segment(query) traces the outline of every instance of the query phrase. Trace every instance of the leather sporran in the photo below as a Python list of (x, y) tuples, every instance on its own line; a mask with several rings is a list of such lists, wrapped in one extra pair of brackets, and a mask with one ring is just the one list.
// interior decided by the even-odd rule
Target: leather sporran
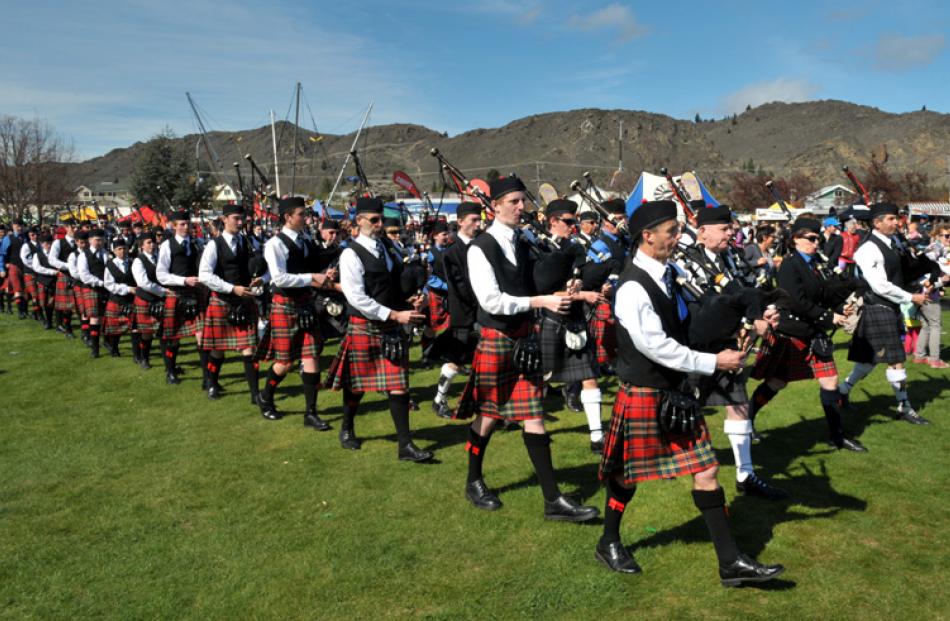
[(308, 331), (314, 327), (315, 323), (315, 314), (311, 307), (307, 306), (296, 306), (297, 326), (300, 329)]
[(832, 340), (826, 333), (818, 333), (810, 340), (810, 347), (812, 354), (821, 359), (829, 359), (833, 356), (834, 350), (834, 345)]
[(538, 373), (541, 368), (541, 349), (536, 335), (533, 333), (516, 340), (513, 355), (514, 361), (522, 375), (532, 375)]
[(240, 301), (235, 303), (229, 303), (229, 311), (227, 317), (228, 322), (233, 326), (247, 326), (250, 324), (251, 318), (246, 305)]
[(660, 429), (667, 434), (684, 435), (696, 431), (702, 418), (700, 411), (701, 405), (694, 391), (670, 389), (661, 389), (657, 411), (657, 419)]
[(381, 334), (381, 345), (383, 357), (394, 364), (401, 364), (406, 354), (406, 340), (402, 331), (398, 328), (393, 330), (387, 330)]
[(176, 309), (179, 316), (185, 321), (190, 321), (196, 319), (199, 315), (197, 298), (192, 297), (178, 297)]

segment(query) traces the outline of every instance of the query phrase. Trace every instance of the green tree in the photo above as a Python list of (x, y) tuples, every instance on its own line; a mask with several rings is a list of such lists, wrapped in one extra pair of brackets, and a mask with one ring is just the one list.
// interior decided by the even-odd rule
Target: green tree
[(150, 205), (161, 211), (169, 209), (168, 201), (174, 206), (190, 209), (196, 204), (204, 205), (209, 202), (213, 192), (213, 181), (207, 174), (199, 173), (193, 169), (194, 164), (189, 153), (182, 145), (176, 143), (176, 137), (170, 128), (166, 127), (146, 144), (143, 151), (138, 158), (132, 176), (130, 186), (131, 192), (139, 203)]

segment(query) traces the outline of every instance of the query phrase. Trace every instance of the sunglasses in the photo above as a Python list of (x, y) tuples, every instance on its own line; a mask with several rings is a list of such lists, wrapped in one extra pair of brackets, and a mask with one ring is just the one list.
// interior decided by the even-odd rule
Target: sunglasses
[(940, 237), (943, 238), (950, 238), (950, 234), (941, 234)]
[(816, 235), (812, 235), (808, 236), (804, 236), (801, 238), (809, 241), (815, 243), (819, 241), (820, 237)]
[(573, 226), (576, 224), (576, 220), (571, 218), (564, 218), (560, 220), (561, 222), (568, 226)]
[(372, 224), (376, 224), (380, 222), (382, 218), (378, 216), (374, 216), (367, 219)]

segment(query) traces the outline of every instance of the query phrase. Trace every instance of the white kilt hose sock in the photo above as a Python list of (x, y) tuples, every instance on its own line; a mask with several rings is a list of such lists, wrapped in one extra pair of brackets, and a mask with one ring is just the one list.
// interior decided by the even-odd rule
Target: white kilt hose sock
[(440, 376), (437, 388), (437, 393), (434, 399), (435, 403), (445, 403), (447, 394), (452, 379), (457, 375), (458, 371), (446, 362), (441, 368)]
[(754, 471), (751, 455), (751, 435), (753, 431), (753, 426), (750, 420), (728, 420), (724, 420), (724, 431), (730, 442), (735, 460), (737, 481), (744, 482)]
[(888, 368), (886, 371), (886, 378), (893, 390), (898, 404), (909, 400), (906, 388), (907, 373), (905, 369), (898, 369)]
[(839, 391), (847, 396), (855, 385), (870, 373), (873, 369), (875, 365), (868, 363), (856, 363), (848, 377), (839, 387)]
[(597, 442), (603, 439), (601, 412), (601, 406), (602, 396), (601, 391), (598, 387), (597, 389), (583, 389), (580, 394), (580, 398), (587, 420), (590, 431), (590, 437), (592, 442)]

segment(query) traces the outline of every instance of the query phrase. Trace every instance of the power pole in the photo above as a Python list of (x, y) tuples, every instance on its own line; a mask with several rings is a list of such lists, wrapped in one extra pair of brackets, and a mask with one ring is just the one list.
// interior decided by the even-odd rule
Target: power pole
[(619, 122), (619, 139), (618, 143), (619, 157), (618, 171), (623, 172), (623, 123), (622, 118)]

